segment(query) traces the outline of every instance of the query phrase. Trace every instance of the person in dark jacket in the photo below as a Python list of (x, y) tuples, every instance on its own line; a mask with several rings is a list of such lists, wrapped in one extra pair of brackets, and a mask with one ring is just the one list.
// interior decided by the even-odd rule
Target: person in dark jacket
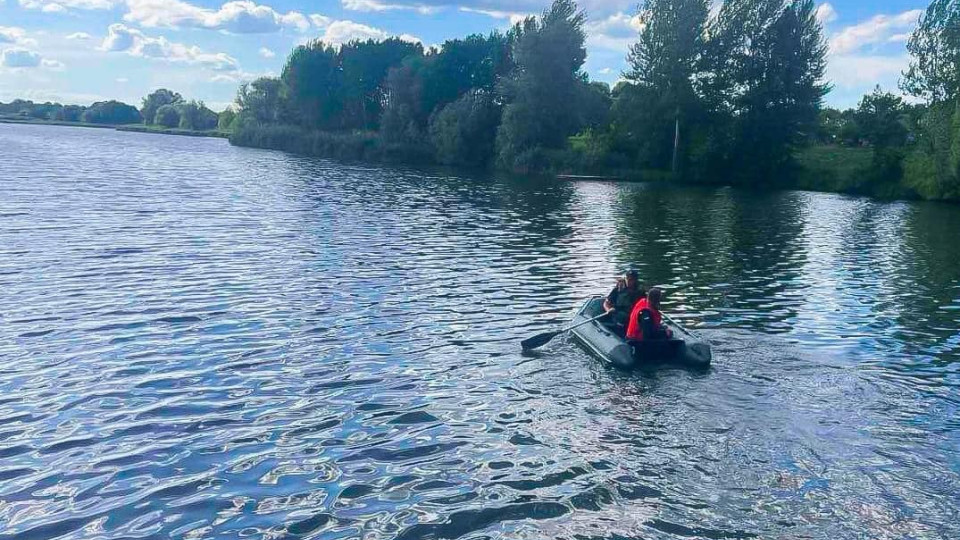
[(629, 269), (618, 281), (616, 286), (604, 300), (604, 309), (611, 314), (608, 320), (622, 335), (626, 330), (630, 314), (635, 304), (647, 294), (639, 283), (639, 275), (637, 270)]

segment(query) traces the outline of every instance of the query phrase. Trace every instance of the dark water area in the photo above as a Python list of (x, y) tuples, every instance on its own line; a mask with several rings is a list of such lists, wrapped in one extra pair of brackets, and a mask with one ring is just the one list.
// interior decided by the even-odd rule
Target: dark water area
[[(960, 530), (960, 206), (885, 202), (825, 194), (522, 180), (340, 164), (230, 146), (225, 141), (58, 127), (0, 125), (0, 539), (242, 538), (597, 538), (956, 539)], [(520, 354), (519, 340), (564, 323), (587, 296), (610, 289), (614, 274), (629, 263), (640, 267), (644, 282), (667, 288), (667, 311), (702, 333), (714, 346), (714, 366), (704, 373), (670, 369), (624, 372), (605, 367), (569, 339), (558, 339), (533, 356)]]

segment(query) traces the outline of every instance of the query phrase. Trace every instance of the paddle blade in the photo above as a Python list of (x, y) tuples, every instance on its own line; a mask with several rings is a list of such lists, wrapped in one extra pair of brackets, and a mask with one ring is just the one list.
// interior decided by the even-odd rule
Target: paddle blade
[(555, 331), (553, 332), (543, 333), (527, 339), (521, 342), (522, 350), (530, 350), (538, 348), (544, 345), (563, 332), (561, 331)]

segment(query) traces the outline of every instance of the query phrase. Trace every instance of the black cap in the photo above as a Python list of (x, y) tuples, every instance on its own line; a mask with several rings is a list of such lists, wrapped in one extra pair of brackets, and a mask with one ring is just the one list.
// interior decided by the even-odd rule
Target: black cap
[(634, 268), (630, 268), (628, 269), (627, 269), (624, 275), (627, 277), (631, 277), (638, 278), (639, 276), (639, 271)]

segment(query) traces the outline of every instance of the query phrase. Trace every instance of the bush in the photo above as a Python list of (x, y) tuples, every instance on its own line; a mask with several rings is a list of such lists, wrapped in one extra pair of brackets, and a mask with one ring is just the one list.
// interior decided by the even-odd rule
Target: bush
[(286, 125), (260, 125), (254, 122), (246, 122), (239, 125), (228, 138), (233, 145), (277, 150), (306, 155), (346, 161), (361, 161), (424, 164), (433, 163), (430, 146), (407, 143), (393, 143), (384, 141), (377, 133), (364, 131), (344, 133), (335, 133), (320, 131), (310, 131), (296, 126)]
[(179, 126), (181, 122), (179, 108), (175, 105), (168, 104), (162, 106), (157, 109), (156, 115), (153, 123), (168, 128), (175, 128)]
[(960, 101), (956, 104), (941, 104), (931, 107), (924, 119), (924, 128), (914, 151), (905, 162), (904, 184), (926, 199), (960, 199)]
[(430, 120), (430, 139), (436, 151), (436, 158), (440, 163), (452, 165), (485, 166), (494, 158), (497, 130), (502, 110), (494, 101), (491, 95), (481, 92), (473, 92), (465, 95), (456, 101), (446, 106)]
[(104, 124), (125, 124), (140, 123), (142, 119), (140, 113), (135, 107), (116, 101), (110, 101), (94, 103), (81, 115), (82, 122)]

